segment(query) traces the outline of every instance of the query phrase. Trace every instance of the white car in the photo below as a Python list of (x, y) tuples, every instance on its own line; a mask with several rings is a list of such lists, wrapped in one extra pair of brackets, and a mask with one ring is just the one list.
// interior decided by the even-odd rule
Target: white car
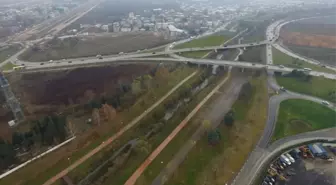
[(330, 104), (330, 103), (326, 101), (322, 101), (322, 104), (329, 106)]
[(280, 68), (285, 68), (285, 66), (283, 65), (279, 65)]
[(288, 159), (289, 157), (289, 159), (291, 162), (292, 163), (296, 162), (295, 161), (294, 159), (290, 154), (286, 153), (285, 155)]

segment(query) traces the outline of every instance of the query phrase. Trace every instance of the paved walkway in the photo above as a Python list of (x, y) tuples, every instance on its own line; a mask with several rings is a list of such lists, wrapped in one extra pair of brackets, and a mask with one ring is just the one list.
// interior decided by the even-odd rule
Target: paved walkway
[(198, 73), (194, 72), (183, 80), (173, 88), (166, 94), (154, 104), (143, 112), (143, 113), (134, 119), (128, 124), (115, 134), (114, 135), (110, 137), (97, 147), (76, 161), (68, 167), (63, 170), (43, 184), (44, 185), (51, 185), (57, 181), (59, 179), (64, 176), (71, 171), (91, 157), (120, 137), (125, 132), (131, 128), (135, 125), (144, 117), (153, 110), (160, 104), (169, 96), (174, 92), (187, 81), (195, 75)]
[(213, 96), (228, 79), (231, 75), (231, 71), (230, 69), (228, 76), (221, 82), (203, 99), (189, 114), (172, 132), (152, 153), (150, 155), (138, 168), (126, 182), (124, 185), (134, 185), (137, 180), (139, 177), (151, 163), (160, 153), (170, 142), (186, 125), (189, 121), (199, 110), (209, 99)]

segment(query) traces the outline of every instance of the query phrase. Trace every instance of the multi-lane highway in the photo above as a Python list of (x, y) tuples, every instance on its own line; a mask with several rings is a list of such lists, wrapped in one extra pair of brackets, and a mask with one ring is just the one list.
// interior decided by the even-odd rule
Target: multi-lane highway
[[(248, 185), (253, 185), (261, 174), (268, 164), (284, 150), (297, 145), (301, 143), (310, 142), (321, 140), (327, 141), (336, 140), (336, 128), (322, 130), (320, 131), (305, 133), (281, 139), (268, 146), (275, 128), (279, 107), (281, 102), (288, 99), (303, 99), (319, 103), (323, 101), (322, 99), (301, 94), (288, 91), (282, 91), (276, 82), (272, 73), (269, 73), (268, 83), (270, 88), (281, 93), (278, 95), (272, 96), (269, 101), (268, 119), (262, 136), (257, 145), (232, 183), (232, 185), (239, 185), (243, 184)], [(298, 20), (283, 22), (283, 20), (279, 20), (268, 27), (266, 33), (267, 40), (271, 40), (275, 41), (278, 39), (281, 26)], [(272, 45), (266, 45), (267, 64), (272, 64)], [(276, 45), (275, 47), (281, 51), (294, 57), (298, 57), (290, 51)], [(335, 111), (335, 104), (330, 104), (327, 106)], [(312, 75), (316, 73), (312, 71)]]

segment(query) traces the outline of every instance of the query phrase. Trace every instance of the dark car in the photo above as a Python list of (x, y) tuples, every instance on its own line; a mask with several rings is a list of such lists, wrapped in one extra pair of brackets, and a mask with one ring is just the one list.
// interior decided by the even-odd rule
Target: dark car
[(68, 63), (72, 63), (72, 61), (68, 61)]
[(40, 65), (44, 65), (44, 63), (40, 63)]

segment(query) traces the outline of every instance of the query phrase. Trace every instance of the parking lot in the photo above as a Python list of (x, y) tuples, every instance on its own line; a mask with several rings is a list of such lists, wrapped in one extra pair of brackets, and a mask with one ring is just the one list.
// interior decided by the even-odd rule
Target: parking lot
[(334, 158), (336, 154), (336, 148), (335, 144), (330, 144), (312, 143), (314, 144), (305, 145), (295, 148), (282, 154), (271, 163), (263, 180), (262, 185), (336, 185), (336, 163), (334, 162)]
[(330, 162), (320, 159), (300, 159), (302, 160), (297, 160), (294, 164), (287, 169), (285, 170), (292, 171), (296, 174), (291, 175), (293, 176), (288, 177), (288, 181), (280, 181), (276, 184), (281, 185), (336, 185), (335, 177), (336, 171), (336, 167), (335, 162)]

